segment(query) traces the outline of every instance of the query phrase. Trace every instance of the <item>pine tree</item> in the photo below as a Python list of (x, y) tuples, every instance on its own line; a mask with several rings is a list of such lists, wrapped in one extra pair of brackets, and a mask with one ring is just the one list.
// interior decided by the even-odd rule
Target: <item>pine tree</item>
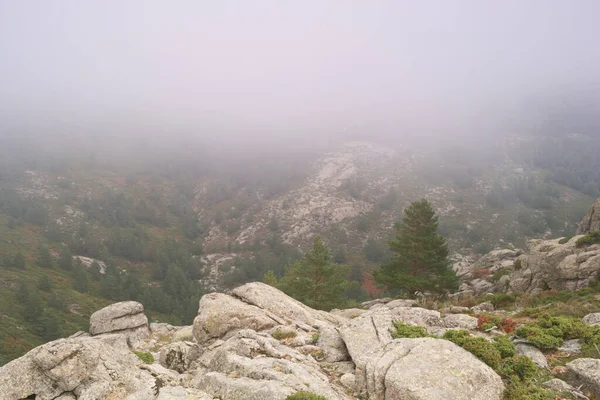
[(42, 299), (37, 291), (32, 291), (34, 292), (30, 292), (24, 307), (23, 312), (23, 316), (27, 321), (32, 322), (37, 322), (44, 313), (44, 308), (42, 303)]
[(24, 255), (20, 252), (18, 252), (15, 256), (13, 260), (12, 266), (17, 269), (25, 269), (26, 264), (26, 260)]
[(26, 303), (29, 297), (29, 288), (27, 284), (23, 282), (21, 282), (18, 287), (15, 296), (16, 300), (22, 304)]
[(74, 280), (73, 287), (78, 291), (82, 293), (86, 293), (89, 288), (89, 284), (86, 271), (82, 265), (81, 262), (77, 262), (73, 268), (73, 274)]
[(263, 281), (266, 284), (275, 287), (277, 287), (278, 283), (277, 277), (271, 269), (264, 274)]
[(61, 251), (59, 256), (58, 263), (59, 267), (64, 270), (68, 271), (72, 269), (73, 262), (72, 261), (72, 255), (68, 247), (64, 247)]
[(344, 307), (348, 300), (345, 293), (350, 284), (345, 278), (348, 272), (348, 267), (335, 264), (330, 261), (328, 250), (320, 238), (315, 238), (313, 248), (305, 254), (303, 258), (286, 267), (285, 274), (279, 282), (279, 288), (287, 294), (309, 306), (318, 309), (327, 310)]
[(412, 203), (404, 212), (404, 217), (402, 223), (396, 225), (396, 239), (390, 242), (390, 250), (395, 253), (391, 261), (374, 272), (374, 276), (377, 282), (392, 290), (398, 290), (409, 296), (418, 291), (440, 294), (456, 289), (458, 280), (453, 270), (449, 268), (448, 247), (445, 239), (437, 233), (438, 219), (430, 203), (425, 199)]
[(43, 274), (38, 281), (38, 289), (43, 290), (41, 291), (51, 292), (52, 290), (52, 282), (48, 276), (49, 275)]
[(39, 266), (43, 268), (52, 268), (53, 264), (52, 257), (47, 247), (40, 245), (38, 257), (37, 261), (38, 265)]
[(61, 319), (56, 313), (52, 312), (48, 312), (41, 316), (40, 323), (38, 327), (38, 333), (44, 340), (49, 341), (57, 339), (63, 336), (63, 332), (61, 324)]

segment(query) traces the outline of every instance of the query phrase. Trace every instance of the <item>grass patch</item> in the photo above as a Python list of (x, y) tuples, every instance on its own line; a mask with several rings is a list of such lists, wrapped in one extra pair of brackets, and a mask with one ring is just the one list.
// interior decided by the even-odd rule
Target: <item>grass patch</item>
[(140, 352), (134, 351), (134, 354), (142, 361), (146, 364), (153, 364), (155, 360), (152, 354), (148, 352)]
[(503, 276), (508, 275), (511, 273), (510, 269), (503, 267), (494, 272), (490, 279), (491, 282), (498, 282)]
[(283, 331), (278, 329), (271, 334), (272, 337), (278, 340), (281, 340), (295, 338), (298, 334), (294, 331)]
[(567, 236), (569, 237), (564, 237), (559, 240), (558, 243), (560, 244), (564, 244), (568, 242), (572, 239), (573, 236)]
[(328, 400), (326, 397), (315, 394), (317, 393), (305, 391), (300, 391), (288, 396), (287, 396), (285, 400)]
[(392, 338), (412, 338), (431, 337), (422, 326), (414, 326), (406, 324), (402, 322), (393, 322), (396, 329), (392, 334)]
[(576, 241), (576, 247), (579, 248), (585, 247), (593, 244), (600, 243), (600, 231), (593, 231), (580, 238)]

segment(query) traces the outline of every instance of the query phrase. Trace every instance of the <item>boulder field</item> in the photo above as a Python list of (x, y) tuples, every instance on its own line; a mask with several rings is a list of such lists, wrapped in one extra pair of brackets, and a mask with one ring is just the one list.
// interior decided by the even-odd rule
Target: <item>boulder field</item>
[(362, 309), (323, 311), (311, 309), (274, 288), (261, 283), (248, 283), (227, 293), (209, 293), (200, 300), (198, 314), (192, 327), (176, 327), (162, 323), (149, 323), (141, 304), (134, 302), (116, 303), (91, 315), (89, 333), (80, 332), (70, 337), (44, 344), (0, 368), (0, 399), (74, 400), (121, 399), (132, 400), (167, 399), (280, 400), (300, 391), (310, 391), (329, 400), (365, 399), (378, 400), (408, 399), (499, 400), (503, 396), (504, 382), (491, 368), (467, 351), (446, 340), (434, 338), (392, 338), (393, 321), (422, 326), (430, 333), (439, 334), (448, 329), (476, 329), (476, 318), (460, 313), (443, 314), (414, 306), (413, 302), (401, 300), (371, 302)]

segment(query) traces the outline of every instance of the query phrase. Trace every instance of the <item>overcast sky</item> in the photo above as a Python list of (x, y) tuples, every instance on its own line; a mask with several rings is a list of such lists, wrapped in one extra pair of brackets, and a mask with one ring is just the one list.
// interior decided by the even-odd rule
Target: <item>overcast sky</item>
[(220, 137), (301, 135), (318, 138), (329, 135), (390, 135), (394, 137), (431, 133), (447, 135), (483, 129), (497, 107), (518, 107), (529, 99), (573, 84), (586, 85), (594, 83), (600, 69), (600, 0), (483, 1), (479, 0), (399, 1), (347, 0), (257, 1), (180, 1), (118, 0), (88, 1), (0, 0), (0, 110), (3, 126), (21, 126), (43, 132), (141, 133), (151, 135), (178, 133)]

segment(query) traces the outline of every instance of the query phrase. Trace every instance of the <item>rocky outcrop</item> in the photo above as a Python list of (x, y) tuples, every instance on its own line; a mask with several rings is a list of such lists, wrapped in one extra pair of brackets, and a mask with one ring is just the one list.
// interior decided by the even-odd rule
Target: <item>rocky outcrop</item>
[(590, 281), (594, 279), (600, 267), (600, 245), (593, 245), (581, 248), (576, 247), (576, 242), (582, 236), (576, 236), (569, 239), (563, 238), (548, 240), (531, 240), (528, 244), (528, 249), (521, 254), (512, 250), (506, 251), (493, 251), (472, 265), (468, 273), (463, 274), (460, 290), (475, 295), (496, 292), (538, 292), (549, 289), (566, 290), (574, 290), (587, 287)]
[[(152, 323), (149, 330), (141, 304), (133, 302), (116, 303), (93, 314), (90, 331), (92, 336), (82, 333), (41, 346), (0, 369), (0, 398), (10, 400), (34, 397), (41, 400), (89, 400), (103, 398), (117, 400), (206, 400), (216, 398), (227, 400), (282, 400), (299, 391), (311, 391), (330, 400), (347, 400), (362, 398), (386, 400), (402, 398), (419, 399), (443, 398), (462, 399), (499, 399), (503, 390), (501, 378), (481, 361), (451, 342), (439, 339), (393, 339), (394, 321), (423, 326), (430, 331), (440, 332), (449, 328), (472, 328), (476, 319), (464, 314), (442, 315), (436, 311), (415, 307), (412, 301), (387, 300), (372, 303), (369, 310), (354, 311), (347, 318), (343, 312), (333, 314), (311, 309), (271, 287), (259, 282), (238, 287), (229, 294), (214, 293), (203, 296), (193, 327), (177, 327), (162, 323)], [(148, 336), (133, 343), (129, 336), (143, 328)], [(133, 350), (151, 353), (137, 356)]]
[(547, 368), (548, 364), (547, 360), (543, 353), (536, 347), (525, 343), (517, 343), (516, 346), (516, 354), (526, 356), (532, 360), (538, 367), (543, 368)]
[(127, 301), (125, 302), (115, 303), (92, 314), (90, 318), (90, 334), (94, 336), (98, 335), (119, 333), (125, 336), (130, 346), (135, 347), (142, 341), (148, 339), (150, 332), (148, 324), (148, 319), (144, 313), (144, 309), (142, 304), (134, 301)]
[(577, 233), (579, 235), (584, 235), (591, 232), (600, 230), (600, 199), (599, 197), (591, 207), (588, 212), (578, 226)]
[(580, 358), (569, 362), (571, 363), (566, 364), (567, 369), (572, 373), (584, 384), (597, 394), (600, 394), (600, 359)]
[(52, 400), (63, 394), (65, 398), (90, 399), (112, 398), (119, 399), (153, 399), (158, 391), (154, 377), (148, 372), (138, 368), (141, 363), (131, 352), (123, 352), (97, 339), (88, 337), (80, 337), (72, 339), (62, 339), (48, 343), (32, 350), (24, 356), (9, 363), (0, 369), (0, 398), (8, 400), (24, 399), (34, 395), (40, 400)]

